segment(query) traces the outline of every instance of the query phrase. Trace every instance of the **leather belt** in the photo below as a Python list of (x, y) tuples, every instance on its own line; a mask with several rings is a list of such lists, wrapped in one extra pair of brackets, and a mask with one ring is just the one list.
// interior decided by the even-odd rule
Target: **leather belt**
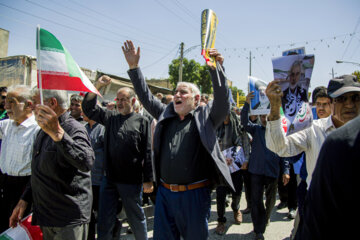
[(211, 184), (210, 180), (206, 180), (204, 181), (195, 183), (187, 185), (169, 184), (162, 182), (161, 181), (162, 186), (163, 186), (173, 192), (180, 192), (197, 189), (200, 188), (208, 186)]

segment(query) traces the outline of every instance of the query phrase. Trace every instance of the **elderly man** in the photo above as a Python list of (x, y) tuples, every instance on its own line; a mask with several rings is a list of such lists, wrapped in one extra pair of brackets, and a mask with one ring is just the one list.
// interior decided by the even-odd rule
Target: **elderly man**
[[(100, 194), (98, 224), (98, 239), (111, 239), (116, 216), (116, 210), (119, 197), (121, 198), (130, 226), (134, 233), (137, 240), (142, 239), (147, 239), (147, 229), (144, 211), (141, 207), (141, 200), (142, 186), (145, 193), (149, 193), (153, 191), (153, 181), (151, 161), (151, 137), (150, 124), (147, 118), (134, 112), (134, 104), (136, 100), (135, 94), (133, 90), (127, 87), (123, 87), (118, 90), (116, 99), (117, 105), (117, 112), (104, 109), (96, 105), (97, 100), (96, 95), (92, 93), (88, 93), (83, 100), (82, 107), (85, 114), (88, 118), (97, 122), (105, 126), (105, 174), (100, 189)], [(95, 83), (95, 87), (99, 90), (103, 87), (111, 83), (111, 78), (104, 75)]]
[(320, 119), (314, 121), (311, 127), (305, 129), (287, 136), (286, 137), (281, 124), (280, 113), (281, 99), (282, 93), (278, 81), (275, 80), (268, 85), (266, 92), (271, 104), (271, 109), (266, 128), (266, 146), (272, 151), (283, 157), (288, 157), (297, 155), (304, 151), (306, 155), (307, 179), (308, 186), (310, 186), (311, 179), (322, 144), (329, 133), (353, 119), (360, 113), (360, 103), (359, 99), (360, 85), (352, 75), (345, 75), (339, 78), (330, 80), (328, 86), (328, 94), (333, 100), (333, 113), (329, 117)]
[(10, 226), (15, 227), (17, 223), (23, 216), (23, 210), (33, 201), (33, 213), (32, 224), (40, 226), (45, 240), (50, 239), (65, 239), (70, 240), (87, 239), (88, 225), (90, 218), (92, 200), (90, 170), (94, 160), (94, 153), (85, 127), (67, 114), (67, 95), (65, 91), (47, 90), (43, 90), (44, 101), (44, 105), (37, 105), (35, 110), (36, 120), (41, 128), (40, 132), (37, 136), (34, 144), (31, 167), (32, 172), (31, 181), (14, 210), (10, 219)]
[(4, 107), (10, 118), (2, 121), (0, 121), (0, 138), (2, 138), (2, 147), (0, 157), (0, 189), (1, 193), (0, 198), (0, 233), (7, 229), (9, 226), (9, 218), (13, 209), (16, 205), (25, 187), (29, 180), (31, 173), (31, 162), (32, 148), (34, 141), (39, 129), (32, 112), (33, 107), (33, 103), (31, 99), (31, 90), (26, 86), (13, 86), (15, 87), (10, 87), (5, 102)]
[[(185, 239), (206, 239), (208, 235), (208, 221), (210, 214), (210, 185), (218, 183), (227, 184), (234, 189), (228, 167), (220, 150), (215, 130), (224, 120), (229, 111), (228, 90), (224, 76), (220, 72), (219, 86), (215, 68), (210, 71), (213, 81), (214, 101), (203, 107), (199, 107), (200, 97), (200, 91), (193, 83), (179, 82), (176, 88), (173, 102), (167, 105), (163, 104), (152, 95), (138, 66), (140, 55), (140, 48), (136, 49), (131, 41), (127, 41), (122, 48), (130, 68), (128, 72), (137, 94), (145, 109), (158, 121), (154, 135), (154, 167), (158, 189), (155, 209), (154, 232), (154, 239), (180, 239), (180, 235)], [(222, 65), (223, 57), (213, 49), (208, 52)]]

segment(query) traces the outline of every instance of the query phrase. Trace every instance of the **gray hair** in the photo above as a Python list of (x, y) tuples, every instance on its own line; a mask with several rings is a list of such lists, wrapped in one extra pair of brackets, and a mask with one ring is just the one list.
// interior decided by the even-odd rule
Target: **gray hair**
[(8, 93), (12, 92), (16, 92), (18, 95), (18, 100), (22, 102), (28, 101), (32, 101), (32, 92), (29, 86), (23, 85), (13, 85), (15, 86), (10, 86), (8, 89)]
[[(194, 98), (197, 95), (201, 96), (199, 95), (201, 94), (199, 89), (197, 85), (193, 83), (187, 82), (178, 82), (176, 88), (181, 85), (185, 86), (189, 88), (190, 88), (190, 89), (192, 93)], [(200, 103), (200, 98), (199, 101), (196, 102), (196, 107), (198, 107)]]
[[(67, 91), (63, 90), (51, 90), (43, 89), (42, 91), (43, 95), (43, 99), (46, 100), (51, 98), (55, 98), (57, 101), (59, 106), (64, 109), (68, 109), (69, 105), (68, 104), (68, 98)], [(36, 87), (35, 86), (32, 90), (32, 96), (39, 94), (39, 89)]]
[(176, 88), (181, 85), (184, 85), (191, 89), (192, 93), (193, 93), (193, 97), (197, 96), (195, 95), (200, 95), (200, 91), (197, 85), (193, 83), (187, 82), (178, 82)]

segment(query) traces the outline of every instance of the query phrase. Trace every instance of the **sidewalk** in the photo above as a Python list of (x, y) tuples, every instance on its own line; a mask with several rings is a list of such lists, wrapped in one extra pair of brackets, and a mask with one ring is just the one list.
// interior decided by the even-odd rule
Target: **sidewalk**
[[(212, 194), (211, 214), (209, 224), (209, 240), (216, 240), (220, 239), (227, 240), (237, 239), (238, 240), (251, 240), (254, 238), (253, 227), (250, 214), (243, 215), (243, 223), (240, 225), (234, 225), (233, 214), (230, 206), (226, 208), (227, 227), (227, 231), (225, 235), (220, 236), (215, 233), (215, 229), (217, 225), (217, 219), (215, 194), (214, 190)], [(288, 210), (287, 208), (279, 210), (275, 207), (279, 204), (279, 200), (277, 200), (270, 219), (270, 223), (267, 227), (264, 236), (266, 240), (288, 240), (292, 229), (294, 221), (287, 218)], [(145, 206), (145, 212), (147, 216), (148, 230), (148, 235), (149, 239), (152, 239), (153, 233), (153, 206)], [(124, 223), (122, 228), (121, 239), (128, 240), (135, 240), (133, 234), (127, 234), (126, 232), (128, 227), (128, 223)], [(241, 198), (240, 209), (242, 210), (246, 208), (246, 203), (244, 191)]]

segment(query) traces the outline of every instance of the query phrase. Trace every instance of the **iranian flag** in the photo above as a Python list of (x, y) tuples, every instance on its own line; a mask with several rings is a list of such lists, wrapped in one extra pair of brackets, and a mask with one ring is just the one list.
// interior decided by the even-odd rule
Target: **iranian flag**
[(13, 228), (10, 228), (4, 232), (0, 234), (0, 240), (41, 240), (43, 239), (43, 235), (39, 226), (35, 226), (31, 225), (32, 215), (29, 215), (29, 216), (25, 218), (19, 223), (17, 227)]
[(47, 31), (38, 27), (37, 30), (37, 44), (38, 78), (38, 85), (39, 89), (67, 90), (71, 91), (90, 92), (100, 95), (98, 91), (83, 72), (67, 50), (54, 35)]

